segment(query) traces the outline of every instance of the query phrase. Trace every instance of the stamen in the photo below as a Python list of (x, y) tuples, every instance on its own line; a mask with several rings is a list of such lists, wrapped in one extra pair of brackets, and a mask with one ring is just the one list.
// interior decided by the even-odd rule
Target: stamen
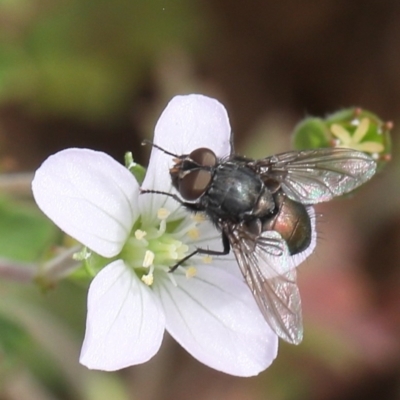
[(149, 241), (160, 238), (166, 231), (166, 226), (167, 228), (166, 221), (167, 220), (160, 220), (159, 226), (157, 230), (157, 228), (150, 228), (147, 230), (148, 234), (146, 238)]
[(172, 273), (167, 273), (167, 276), (170, 280), (174, 287), (177, 287), (178, 285), (173, 275), (175, 274)]
[(175, 250), (177, 249), (172, 248), (172, 250), (171, 248), (169, 252), (168, 255), (169, 253), (169, 258), (173, 260), (177, 260), (178, 258), (178, 254)]
[(212, 263), (212, 256), (208, 255), (207, 255), (203, 257), (202, 260), (205, 264), (209, 264)]
[(145, 254), (142, 266), (146, 268), (150, 267), (153, 263), (154, 261), (155, 255), (152, 251), (148, 250), (147, 250)]
[(150, 274), (144, 275), (143, 275), (141, 279), (147, 286), (151, 286), (153, 284), (154, 280), (154, 276), (152, 272), (148, 273)]
[(197, 213), (191, 216), (191, 217), (194, 221), (198, 223), (203, 222), (207, 219), (206, 218), (204, 214), (202, 213)]
[(178, 248), (178, 249), (182, 255), (183, 257), (189, 250), (189, 246), (181, 242), (180, 243), (180, 244)]
[(193, 278), (193, 277), (197, 275), (197, 269), (193, 266), (189, 266), (191, 267), (187, 268), (185, 274), (187, 279)]
[(181, 242), (175, 242), (175, 243), (168, 246), (167, 251), (168, 257), (173, 260), (177, 260), (183, 258), (186, 254), (189, 249), (189, 247)]
[(190, 229), (187, 233), (187, 235), (188, 235), (190, 239), (195, 240), (199, 238), (200, 236), (200, 234), (199, 229), (195, 228)]
[(166, 230), (166, 220), (164, 219), (160, 221), (160, 227), (159, 225), (158, 235), (160, 236), (164, 234)]
[[(131, 232), (130, 240), (128, 240), (123, 250), (123, 255), (130, 267), (133, 268), (143, 283), (149, 286), (154, 285), (155, 280), (160, 276), (167, 277), (174, 286), (178, 286), (178, 279), (175, 274), (171, 273), (171, 266), (175, 264), (186, 257), (189, 253), (192, 243), (202, 237), (202, 229), (199, 229), (198, 224), (205, 221), (205, 215), (201, 213), (183, 218), (169, 223), (172, 213), (166, 208), (162, 207), (157, 210), (157, 220), (147, 223), (145, 221)], [(196, 265), (202, 256), (197, 256), (190, 267), (179, 266), (179, 280), (184, 276), (188, 279), (197, 275)], [(211, 263), (212, 259), (209, 255), (204, 258), (204, 263)]]
[(147, 235), (147, 232), (145, 231), (143, 231), (139, 229), (137, 229), (134, 234), (136, 239), (141, 240)]
[(157, 215), (158, 219), (163, 220), (167, 219), (171, 212), (165, 208), (161, 208), (157, 211)]
[(196, 226), (198, 223), (192, 220), (192, 222), (188, 217), (184, 222), (180, 224), (177, 228), (174, 233), (174, 237), (179, 239), (183, 237), (188, 234), (189, 231), (196, 228)]

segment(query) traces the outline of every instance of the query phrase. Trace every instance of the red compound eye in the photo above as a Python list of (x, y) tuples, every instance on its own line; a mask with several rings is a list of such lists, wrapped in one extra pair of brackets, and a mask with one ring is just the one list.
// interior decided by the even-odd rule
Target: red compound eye
[(208, 167), (214, 167), (217, 163), (217, 158), (214, 152), (211, 150), (207, 148), (198, 148), (190, 153), (189, 158), (195, 162), (197, 164), (201, 166)]
[(212, 179), (212, 175), (210, 171), (201, 169), (197, 169), (187, 173), (180, 181), (179, 184), (179, 191), (182, 197), (186, 200), (193, 201), (198, 199), (206, 190)]

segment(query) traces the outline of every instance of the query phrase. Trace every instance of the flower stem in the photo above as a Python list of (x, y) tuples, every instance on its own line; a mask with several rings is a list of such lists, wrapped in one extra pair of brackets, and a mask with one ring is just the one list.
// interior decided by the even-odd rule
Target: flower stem
[(73, 271), (81, 266), (82, 262), (74, 260), (72, 256), (80, 249), (79, 245), (66, 250), (52, 259), (41, 265), (33, 263), (25, 263), (16, 261), (12, 261), (4, 258), (0, 258), (0, 278), (21, 283), (31, 283), (36, 282), (41, 286), (48, 287), (72, 273)]
[(82, 261), (78, 261), (73, 259), (73, 255), (78, 252), (82, 247), (78, 245), (71, 248), (65, 250), (58, 255), (41, 266), (40, 270), (36, 279), (41, 282), (45, 282), (49, 284), (54, 283), (69, 275), (78, 268), (82, 265)]
[(22, 283), (29, 283), (33, 281), (37, 274), (38, 269), (36, 264), (32, 264), (24, 263), (13, 261), (6, 259), (2, 258), (0, 261), (0, 277), (9, 280)]
[(5, 193), (11, 195), (15, 195), (23, 197), (32, 196), (31, 185), (33, 178), (33, 173), (7, 173), (5, 174), (0, 174), (0, 192)]

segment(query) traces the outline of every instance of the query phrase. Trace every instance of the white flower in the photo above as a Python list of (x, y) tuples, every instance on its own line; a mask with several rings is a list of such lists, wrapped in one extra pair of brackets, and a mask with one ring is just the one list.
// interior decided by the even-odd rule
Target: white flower
[[(154, 356), (160, 347), (165, 329), (193, 356), (208, 366), (233, 375), (248, 376), (257, 374), (269, 366), (276, 356), (278, 339), (263, 318), (232, 256), (215, 258), (196, 256), (173, 273), (168, 273), (168, 269), (197, 246), (214, 249), (222, 249), (220, 234), (210, 222), (198, 215), (189, 214), (173, 198), (158, 194), (139, 194), (139, 186), (131, 172), (104, 153), (83, 149), (68, 149), (49, 157), (37, 171), (32, 186), (36, 202), (46, 215), (64, 231), (95, 253), (107, 259), (106, 265), (94, 278), (89, 288), (86, 333), (79, 361), (91, 369), (115, 370), (147, 361)], [(220, 158), (230, 154), (230, 127), (226, 109), (215, 100), (199, 95), (177, 96), (170, 102), (158, 121), (155, 131), (154, 142), (169, 151), (178, 154), (186, 154), (199, 147), (210, 147)], [(173, 161), (171, 157), (153, 148), (143, 188), (172, 192), (169, 170)]]

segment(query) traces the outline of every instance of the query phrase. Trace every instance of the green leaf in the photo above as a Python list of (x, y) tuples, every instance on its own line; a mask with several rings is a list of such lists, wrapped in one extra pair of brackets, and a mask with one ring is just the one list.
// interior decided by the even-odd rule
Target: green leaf
[(26, 351), (31, 347), (32, 343), (31, 338), (24, 328), (15, 322), (0, 314), (0, 347), (3, 354), (12, 358)]
[(44, 249), (56, 240), (59, 232), (57, 228), (43, 215), (35, 208), (13, 202), (0, 197), (0, 256), (6, 258), (22, 261), (33, 261), (38, 260), (43, 253)]

